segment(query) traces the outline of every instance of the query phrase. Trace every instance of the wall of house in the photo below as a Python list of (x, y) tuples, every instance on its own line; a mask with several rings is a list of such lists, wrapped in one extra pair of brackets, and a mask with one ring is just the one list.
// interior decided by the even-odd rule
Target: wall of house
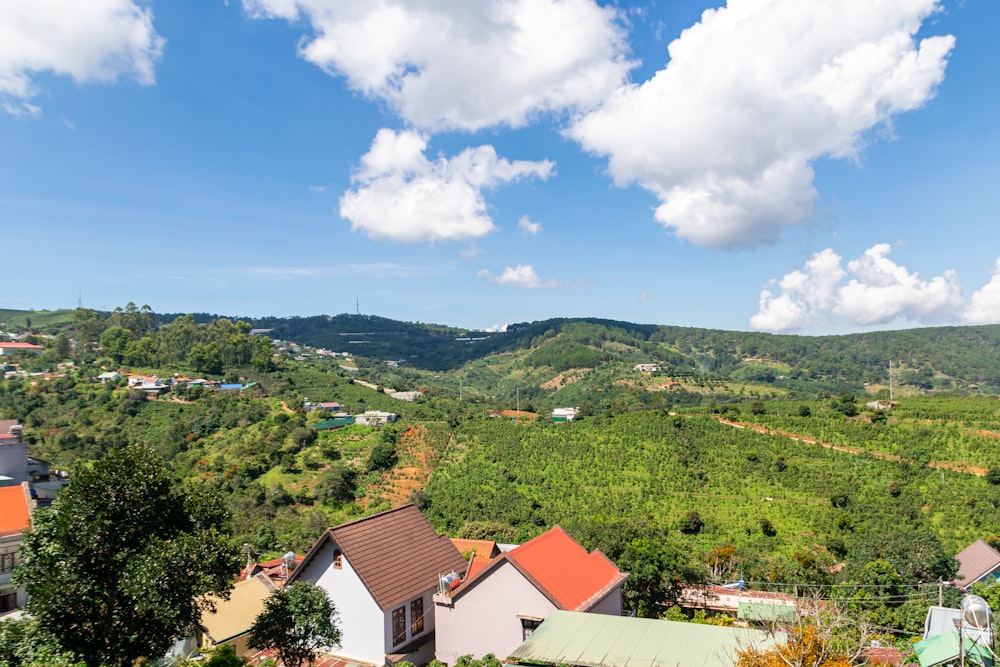
[(29, 480), (28, 471), (28, 458), (27, 443), (22, 441), (11, 441), (0, 444), (0, 474), (14, 479), (11, 485), (17, 485)]
[(342, 639), (340, 648), (330, 647), (331, 652), (359, 661), (380, 665), (384, 663), (386, 651), (382, 629), (385, 623), (385, 616), (347, 559), (343, 558), (341, 570), (333, 568), (333, 555), (337, 547), (331, 539), (325, 544), (304, 567), (296, 579), (314, 582), (326, 590), (338, 611), (338, 626), (341, 631)]
[(606, 596), (592, 607), (585, 611), (592, 613), (620, 616), (622, 612), (623, 603), (622, 598), (622, 587), (620, 584)]
[[(411, 642), (427, 635), (435, 629), (435, 616), (433, 595), (436, 591), (436, 587), (430, 589), (400, 605), (397, 605), (385, 611), (384, 636), (385, 653), (392, 653), (397, 652), (399, 648), (405, 646)], [(401, 606), (405, 606), (406, 622), (406, 638), (398, 644), (392, 644), (392, 612)], [(411, 632), (413, 620), (411, 613), (411, 602), (419, 598), (423, 599), (424, 625), (422, 632), (415, 634)]]
[[(0, 572), (0, 613), (25, 606), (26, 598), (24, 587), (15, 587), (11, 581), (12, 569), (4, 567)], [(21, 533), (8, 534), (0, 537), (0, 553), (7, 554), (15, 554), (14, 558), (15, 564), (20, 562)], [(9, 563), (9, 559), (4, 559), (3, 563)]]
[(478, 580), (468, 589), (452, 600), (453, 606), (436, 602), (434, 608), (436, 628), (436, 659), (453, 666), (461, 655), (471, 654), (477, 659), (490, 652), (502, 661), (523, 642), (523, 632), (519, 614), (544, 619), (555, 609), (554, 605), (509, 562), (503, 562), (497, 568)]

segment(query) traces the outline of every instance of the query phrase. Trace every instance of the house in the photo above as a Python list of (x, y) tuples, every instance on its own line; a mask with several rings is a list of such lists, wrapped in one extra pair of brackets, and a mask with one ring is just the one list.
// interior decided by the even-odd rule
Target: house
[(563, 408), (557, 408), (553, 409), (551, 419), (552, 422), (568, 422), (573, 420), (579, 412), (579, 407), (565, 407)]
[(464, 570), (466, 562), (447, 536), (438, 535), (416, 507), (410, 504), (334, 527), (324, 532), (289, 578), (289, 585), (301, 580), (315, 583), (326, 590), (340, 614), (342, 644), (334, 652), (350, 660), (374, 664), (394, 664), (404, 660), (420, 665), (433, 659), (435, 621), (432, 598), (443, 575)]
[(18, 563), (23, 531), (30, 526), (33, 505), (30, 498), (30, 491), (27, 481), (15, 486), (0, 487), (0, 613), (4, 613), (23, 606), (25, 602), (25, 589), (15, 587), (11, 582), (11, 574)]
[(10, 486), (19, 485), (29, 479), (29, 470), (27, 448), (27, 444), (22, 437), (22, 426), (15, 420), (0, 420), (0, 486)]
[(752, 629), (688, 623), (653, 619), (580, 613), (560, 610), (552, 613), (533, 634), (511, 653), (507, 664), (541, 666), (573, 665), (579, 667), (731, 667), (735, 662), (736, 650), (750, 648), (765, 651), (784, 641), (783, 635)]
[(453, 665), (460, 656), (468, 654), (478, 657), (491, 653), (497, 656), (507, 656), (555, 610), (564, 610), (619, 615), (622, 611), (622, 586), (627, 576), (599, 551), (589, 553), (560, 527), (556, 526), (535, 538), (488, 561), (485, 567), (476, 567), (476, 556), (469, 565), (470, 576), (455, 589), (443, 588), (433, 599), (436, 630), (436, 659)]
[(119, 380), (122, 376), (118, 372), (112, 371), (100, 373), (97, 377), (100, 383), (105, 384), (109, 382), (115, 382)]
[(691, 585), (683, 585), (678, 601), (678, 606), (687, 610), (702, 610), (713, 613), (722, 613), (738, 620), (740, 625), (747, 626), (759, 623), (770, 624), (777, 622), (794, 622), (799, 616), (798, 597), (778, 592), (744, 590), (743, 586)]
[(23, 342), (0, 342), (0, 356), (10, 356), (19, 353), (24, 353), (39, 354), (44, 350), (44, 346)]
[(249, 652), (249, 632), (257, 616), (263, 611), (266, 600), (276, 588), (269, 577), (262, 572), (254, 576), (237, 582), (232, 589), (228, 600), (214, 597), (210, 598), (215, 610), (203, 613), (201, 623), (202, 629), (201, 648), (213, 648), (228, 643), (239, 657)]
[(638, 364), (633, 367), (633, 372), (654, 373), (660, 370), (659, 364), (650, 363), (646, 364)]
[(955, 558), (959, 563), (959, 569), (953, 581), (955, 585), (967, 590), (975, 582), (992, 580), (1000, 577), (1000, 553), (983, 540), (978, 540), (957, 554)]
[(355, 423), (359, 425), (376, 426), (382, 426), (396, 421), (397, 417), (395, 413), (380, 411), (367, 411), (362, 414), (355, 416)]
[[(994, 661), (990, 648), (993, 643), (992, 631), (987, 622), (983, 628), (972, 625), (967, 618), (963, 620), (963, 611), (965, 603), (963, 600), (963, 609), (958, 609), (935, 606), (930, 607), (925, 622), (924, 639), (914, 644), (913, 648), (921, 667), (932, 667), (936, 665), (955, 663), (962, 654), (971, 661), (988, 667), (992, 667)], [(975, 596), (967, 596), (965, 600), (977, 600), (985, 605), (985, 602)]]

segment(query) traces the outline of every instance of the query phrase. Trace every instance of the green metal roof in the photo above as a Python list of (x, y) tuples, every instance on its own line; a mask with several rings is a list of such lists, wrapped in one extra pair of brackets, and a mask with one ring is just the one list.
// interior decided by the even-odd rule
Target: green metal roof
[(753, 646), (763, 651), (784, 639), (760, 630), (566, 611), (554, 611), (509, 658), (522, 665), (571, 665), (585, 667), (732, 667), (737, 649)]
[[(930, 667), (947, 662), (954, 661), (959, 658), (959, 634), (955, 631), (946, 631), (913, 644), (913, 648), (921, 667)], [(988, 648), (975, 642), (971, 637), (965, 636), (964, 641), (965, 654), (968, 659), (986, 667), (993, 667), (994, 663), (992, 655)]]
[(311, 424), (311, 427), (317, 430), (326, 430), (353, 424), (355, 423), (355, 418), (352, 416), (346, 415), (344, 416), (336, 417)]
[(788, 605), (784, 605), (764, 603), (742, 602), (738, 604), (737, 618), (752, 621), (761, 621), (770, 622), (779, 621), (792, 622), (797, 619), (797, 613), (795, 607)]

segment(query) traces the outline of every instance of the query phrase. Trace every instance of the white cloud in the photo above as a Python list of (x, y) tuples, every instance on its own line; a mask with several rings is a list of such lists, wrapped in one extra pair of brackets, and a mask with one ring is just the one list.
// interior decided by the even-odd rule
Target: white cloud
[(972, 295), (970, 304), (963, 316), (964, 321), (971, 324), (981, 324), (1000, 323), (1000, 259), (998, 259), (993, 268), (990, 281)]
[(598, 109), (579, 120), (567, 132), (588, 151), (609, 157), (608, 170), (618, 186), (637, 183), (661, 199), (654, 218), (681, 238), (706, 247), (730, 248), (777, 241), (787, 227), (808, 221), (816, 197), (811, 163), (821, 157), (857, 157), (873, 127), (888, 125), (895, 114), (919, 108), (933, 96), (944, 72), (955, 39), (947, 35), (913, 41), (925, 18), (939, 10), (939, 0), (829, 0), (821, 3), (796, 0), (730, 0), (727, 7), (703, 12), (701, 20), (669, 45), (670, 63), (644, 84), (623, 86)]
[[(841, 267), (842, 258), (830, 248), (813, 255), (803, 268), (791, 271), (776, 283), (776, 292), (766, 288), (761, 292), (758, 312), (750, 320), (751, 329), (781, 331), (795, 330), (833, 316), (840, 317), (853, 324), (865, 326), (889, 323), (898, 318), (923, 323), (943, 322), (955, 319), (964, 304), (958, 274), (951, 269), (927, 281), (889, 259), (890, 245), (877, 243), (858, 258), (848, 262), (846, 271)], [(854, 274), (847, 283), (842, 282), (850, 274)]]
[(29, 101), (38, 93), (33, 78), (37, 73), (46, 72), (69, 76), (78, 82), (110, 82), (123, 75), (132, 75), (140, 84), (149, 85), (155, 81), (154, 67), (161, 55), (164, 39), (154, 31), (152, 13), (146, 2), (126, 0), (4, 0), (0, 4), (0, 105), (10, 114), (37, 115), (41, 110)]
[(483, 194), (484, 189), (525, 178), (548, 178), (555, 165), (548, 161), (510, 161), (498, 157), (494, 148), (488, 145), (469, 148), (450, 158), (441, 156), (432, 161), (426, 157), (427, 139), (416, 132), (382, 129), (377, 134), (368, 153), (361, 158), (362, 166), (352, 178), (354, 185), (340, 199), (339, 215), (351, 222), (352, 229), (363, 231), (373, 238), (401, 242), (467, 241), (484, 236), (494, 229)]
[(541, 279), (532, 266), (519, 264), (513, 267), (506, 266), (500, 276), (495, 276), (487, 269), (479, 270), (478, 275), (498, 284), (528, 289), (558, 287), (558, 281)]
[(641, 291), (639, 295), (639, 299), (641, 302), (645, 302), (650, 300), (652, 298), (652, 294), (647, 291)]
[(626, 37), (616, 10), (591, 0), (534, 0), (431, 2), (424, 0), (383, 0), (374, 3), (343, 0), (242, 0), (246, 12), (254, 18), (278, 18), (293, 22), (305, 19), (312, 31), (299, 44), (299, 55), (333, 75), (344, 75), (350, 87), (371, 98), (385, 101), (408, 122), (417, 128), (474, 130), (497, 125), (524, 126), (536, 113), (588, 110), (621, 84), (634, 64), (626, 59)]
[(542, 226), (540, 223), (531, 221), (527, 216), (522, 216), (518, 222), (518, 226), (525, 235), (536, 235), (542, 230)]
[(484, 253), (484, 250), (475, 243), (471, 243), (467, 247), (460, 250), (459, 257), (464, 260), (469, 260)]

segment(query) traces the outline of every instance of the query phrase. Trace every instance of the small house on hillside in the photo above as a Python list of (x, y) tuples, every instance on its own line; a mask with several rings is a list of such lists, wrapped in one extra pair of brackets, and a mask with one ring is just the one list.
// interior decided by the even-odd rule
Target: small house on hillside
[(622, 587), (627, 576), (599, 551), (589, 553), (560, 527), (556, 526), (526, 543), (483, 562), (474, 555), (469, 565), (467, 580), (453, 589), (443, 587), (433, 599), (436, 630), (437, 660), (453, 665), (460, 656), (468, 654), (478, 657), (491, 653), (497, 656), (507, 656), (555, 610), (568, 610), (620, 616), (622, 609)]
[(955, 558), (959, 563), (958, 573), (954, 578), (954, 584), (967, 590), (973, 583), (997, 579), (1000, 575), (1000, 553), (983, 540), (978, 540), (957, 554)]
[(464, 570), (466, 562), (447, 536), (438, 535), (416, 507), (410, 504), (335, 527), (324, 532), (289, 578), (288, 585), (300, 580), (313, 582), (325, 589), (340, 613), (342, 644), (335, 653), (351, 660), (380, 665), (397, 663), (404, 660), (419, 664), (429, 662), (434, 657), (434, 628), (433, 597), (442, 575)]
[(44, 350), (44, 346), (23, 342), (0, 342), (0, 356), (8, 356), (20, 353), (39, 354)]

